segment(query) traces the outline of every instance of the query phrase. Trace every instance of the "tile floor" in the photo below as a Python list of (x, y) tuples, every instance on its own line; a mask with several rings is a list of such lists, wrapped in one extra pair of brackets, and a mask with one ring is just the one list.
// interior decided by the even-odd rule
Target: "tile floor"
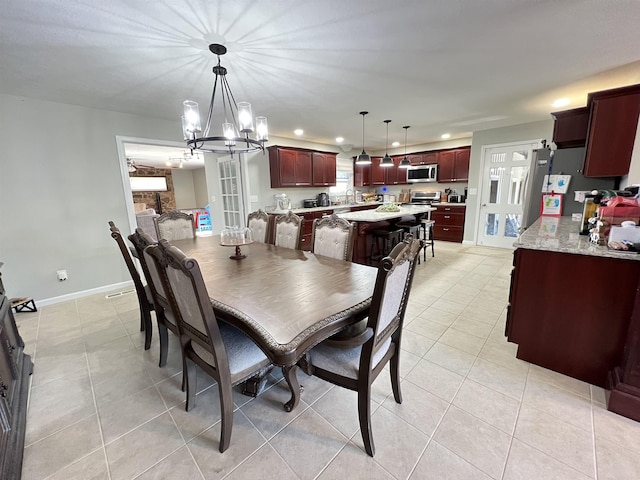
[(279, 374), (271, 375), (267, 390), (254, 400), (237, 393), (231, 447), (223, 454), (218, 453), (219, 411), (216, 388), (201, 375), (196, 409), (185, 413), (178, 346), (173, 336), (168, 365), (161, 369), (157, 366), (158, 344), (144, 352), (135, 295), (127, 294), (107, 300), (104, 294), (42, 308), (38, 313), (16, 315), (20, 331), (35, 362), (28, 415), (22, 479), (246, 479), (511, 479), (640, 479), (640, 424), (606, 411), (602, 389), (515, 359), (516, 346), (506, 342), (503, 334), (512, 252), (440, 242), (436, 246), (436, 257), (418, 266), (406, 321), (402, 352), (403, 405), (394, 403), (387, 374), (380, 376), (374, 386), (373, 424), (376, 452), (374, 460), (364, 453), (358, 426), (355, 394), (299, 373), (305, 388), (300, 406), (292, 413), (283, 412), (282, 403), (288, 399), (288, 390)]

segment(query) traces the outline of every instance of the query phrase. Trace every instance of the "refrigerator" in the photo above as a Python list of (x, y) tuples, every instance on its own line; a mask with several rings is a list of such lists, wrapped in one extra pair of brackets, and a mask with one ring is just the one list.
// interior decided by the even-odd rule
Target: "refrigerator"
[[(605, 178), (587, 178), (582, 175), (583, 164), (585, 157), (585, 147), (559, 149), (554, 151), (554, 155), (551, 174), (558, 174), (572, 175), (567, 192), (563, 197), (562, 216), (570, 216), (574, 213), (582, 214), (583, 204), (574, 200), (574, 191), (607, 190), (614, 190), (614, 185), (617, 177)], [(548, 171), (551, 150), (547, 148), (541, 148), (534, 151), (533, 171), (530, 177), (528, 192), (524, 207), (522, 227), (527, 228), (539, 218), (544, 178)]]

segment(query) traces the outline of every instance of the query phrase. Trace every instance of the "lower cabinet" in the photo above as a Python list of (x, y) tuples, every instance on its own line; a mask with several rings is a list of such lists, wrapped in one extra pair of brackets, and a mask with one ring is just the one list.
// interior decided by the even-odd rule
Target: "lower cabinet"
[(33, 369), (31, 358), (23, 353), (24, 345), (18, 333), (11, 307), (11, 300), (4, 295), (0, 293), (0, 479), (19, 479), (21, 475), (26, 420), (29, 377)]
[(636, 260), (517, 248), (514, 253), (514, 261), (505, 333), (509, 341), (518, 344), (517, 358), (521, 359), (589, 383), (605, 387), (608, 374), (620, 364), (629, 333), (629, 327), (633, 312), (640, 275), (640, 262)]
[(435, 221), (433, 229), (434, 239), (461, 243), (463, 239), (464, 226), (466, 207), (465, 205), (436, 205), (437, 210), (431, 213), (431, 219)]

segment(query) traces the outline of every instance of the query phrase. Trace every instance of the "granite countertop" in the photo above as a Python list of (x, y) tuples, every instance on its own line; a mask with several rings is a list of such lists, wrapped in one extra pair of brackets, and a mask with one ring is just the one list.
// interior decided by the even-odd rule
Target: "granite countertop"
[(337, 214), (338, 217), (349, 221), (373, 223), (408, 216), (430, 212), (436, 210), (436, 208), (428, 205), (410, 205), (406, 204), (401, 206), (399, 212), (378, 212), (374, 209), (364, 210)]
[(533, 225), (523, 232), (514, 244), (514, 247), (519, 248), (585, 255), (634, 260), (640, 260), (640, 254), (634, 253), (627, 253), (611, 250), (606, 246), (600, 246), (590, 242), (588, 236), (579, 234), (581, 222), (572, 221), (570, 217), (540, 217)]
[[(369, 205), (378, 207), (377, 206), (382, 204), (384, 202), (361, 202), (363, 203), (358, 203), (339, 205), (334, 205), (317, 207), (307, 208), (292, 208), (291, 211), (296, 214), (300, 214), (314, 212), (319, 211), (334, 210), (338, 210)], [(281, 210), (275, 209), (267, 213), (280, 214), (286, 214), (288, 210)]]

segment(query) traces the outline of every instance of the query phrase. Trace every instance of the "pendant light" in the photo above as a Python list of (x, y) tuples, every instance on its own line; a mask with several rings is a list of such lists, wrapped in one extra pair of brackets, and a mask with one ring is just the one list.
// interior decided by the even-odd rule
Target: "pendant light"
[(363, 123), (362, 132), (363, 130), (363, 138), (362, 145), (363, 145), (361, 154), (357, 157), (356, 162), (356, 164), (361, 165), (366, 165), (371, 164), (371, 159), (369, 155), (365, 152), (364, 145), (364, 117), (370, 112), (364, 111), (358, 113), (362, 115)]
[(405, 153), (404, 157), (401, 161), (398, 167), (401, 168), (406, 169), (410, 167), (411, 163), (407, 156), (406, 149), (407, 151), (407, 132), (410, 127), (411, 126), (403, 126), (403, 129), (405, 129), (405, 149), (404, 147)]
[(380, 163), (380, 167), (388, 168), (394, 166), (394, 163), (392, 159), (388, 154), (388, 130), (389, 124), (392, 120), (384, 120), (384, 123), (386, 123), (386, 138), (385, 151), (385, 155), (381, 161)]

